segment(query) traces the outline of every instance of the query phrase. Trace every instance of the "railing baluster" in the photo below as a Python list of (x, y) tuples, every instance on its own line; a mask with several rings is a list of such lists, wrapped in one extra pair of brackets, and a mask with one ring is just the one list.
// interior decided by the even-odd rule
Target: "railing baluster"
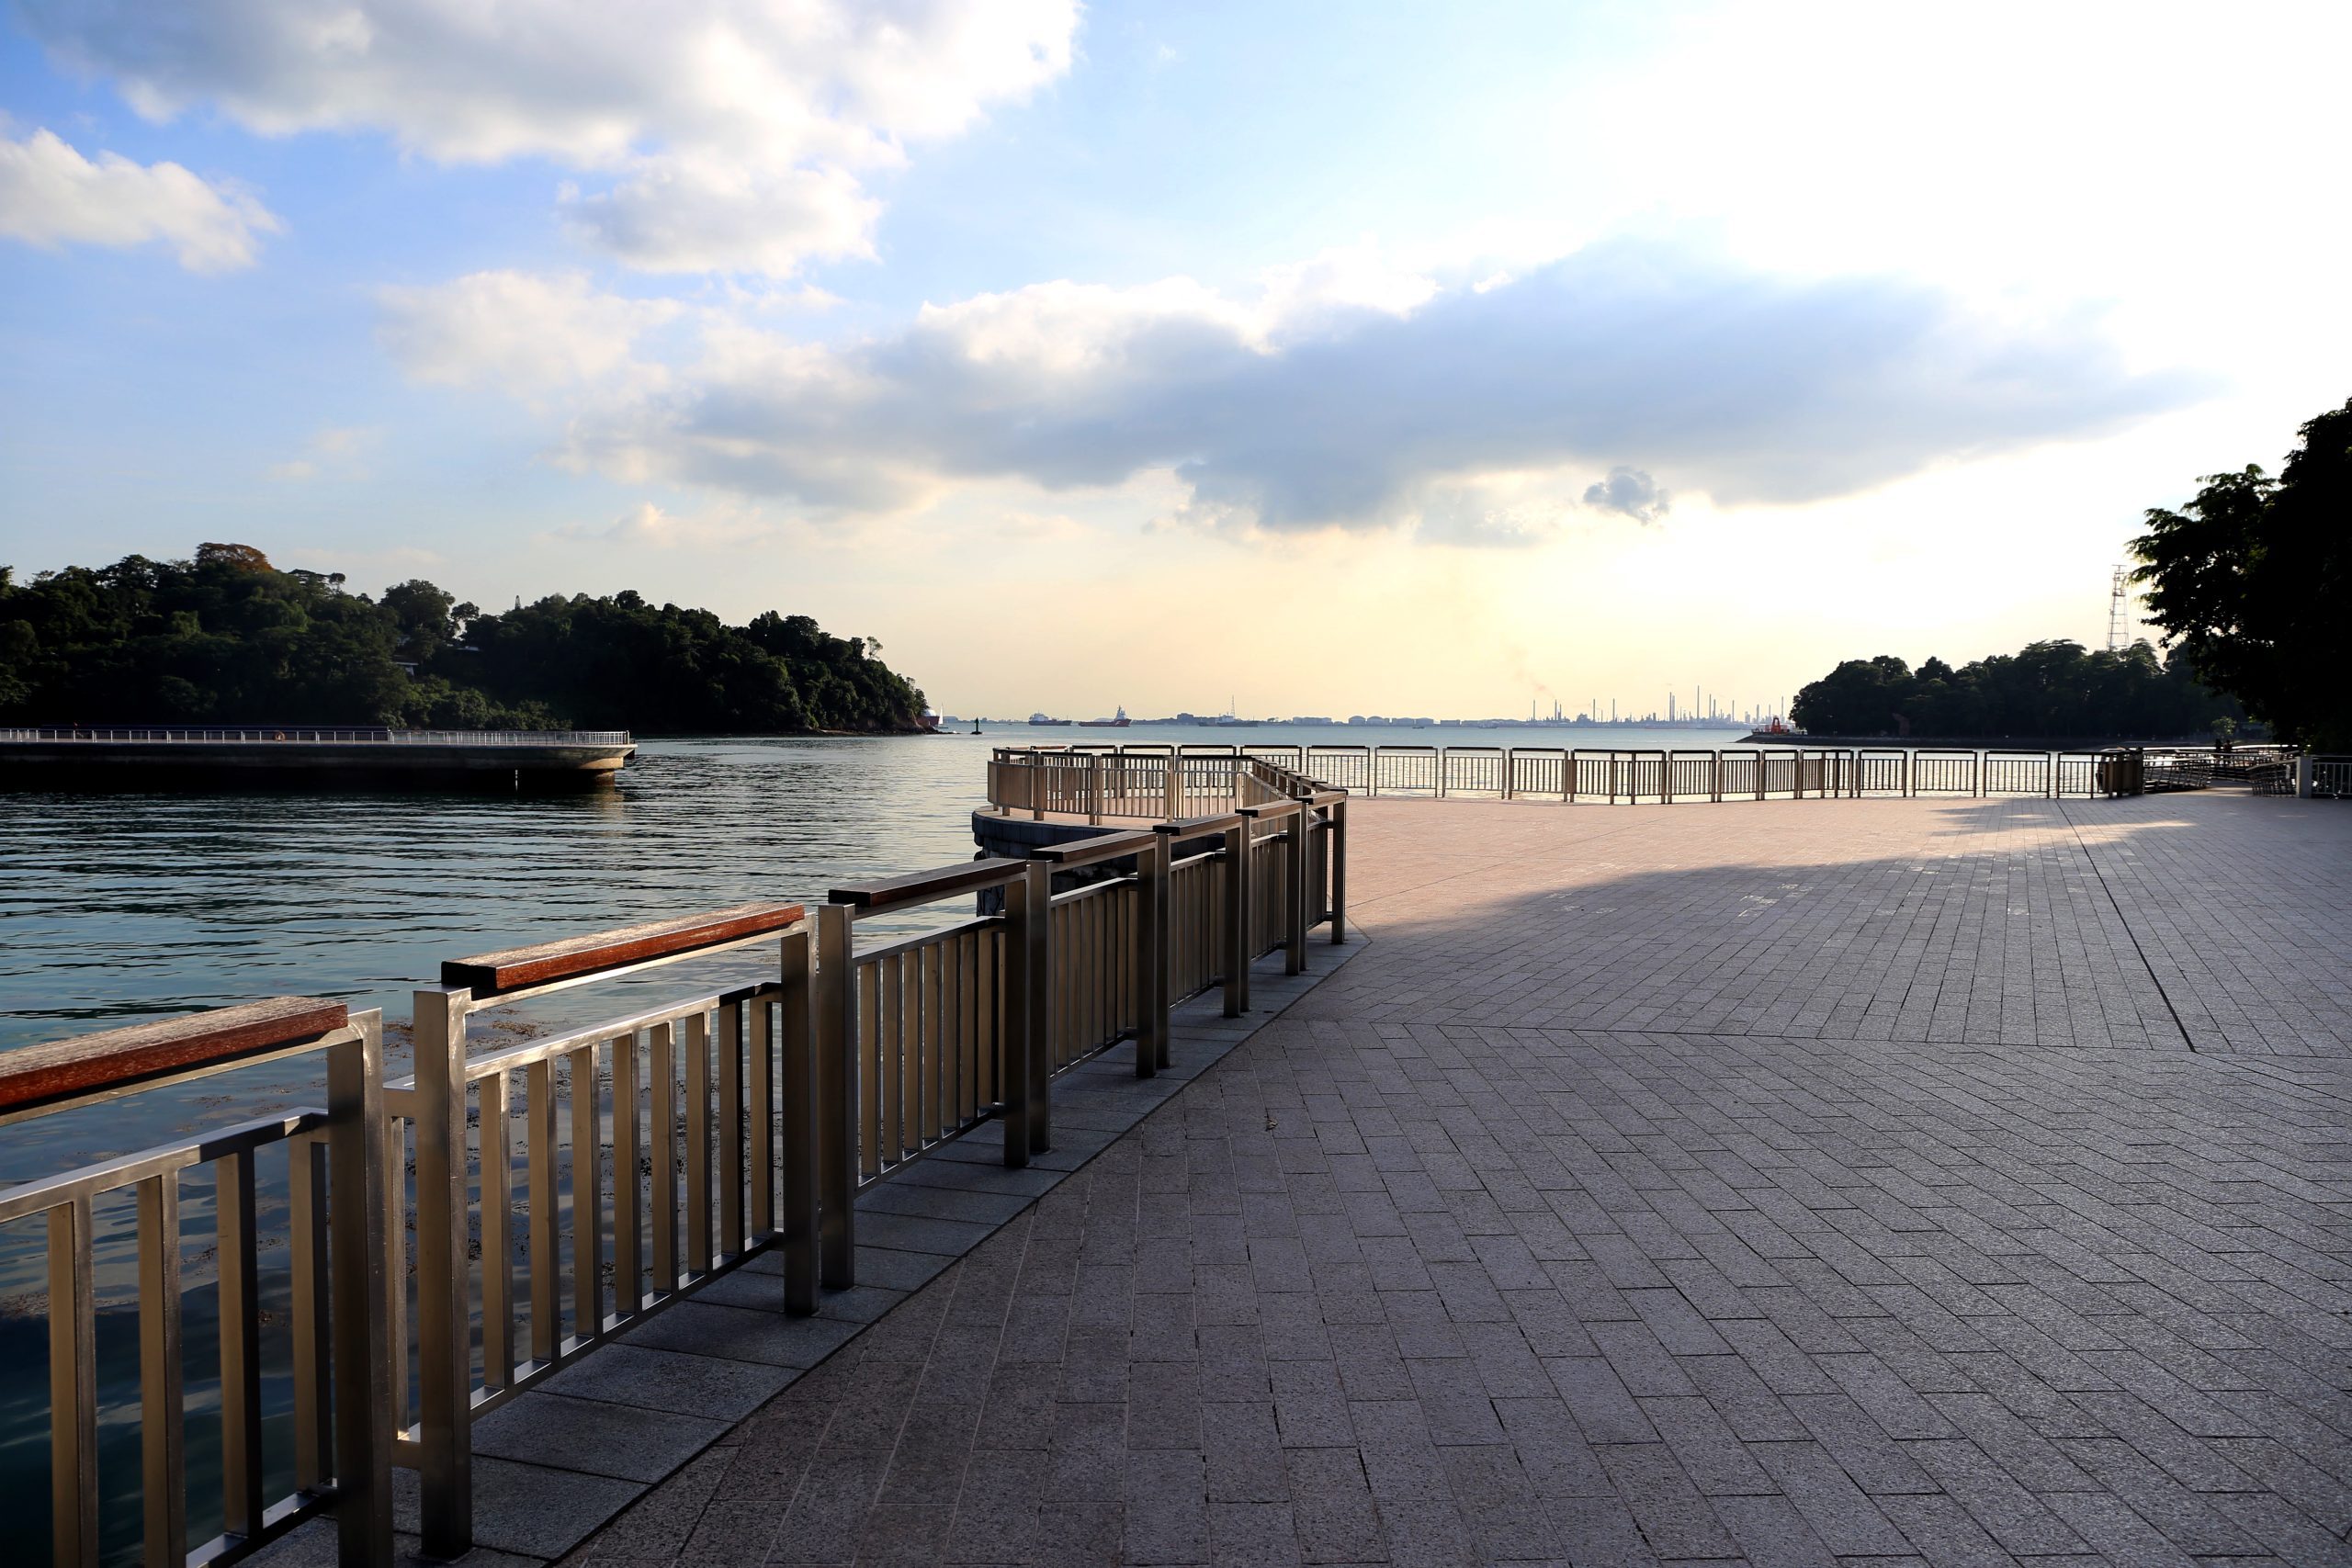
[(47, 1281), (49, 1308), (52, 1562), (60, 1568), (95, 1568), (99, 1560), (96, 1370), (96, 1310), (92, 1257), (93, 1211), (86, 1194), (47, 1210)]
[(974, 1108), (993, 1103), (1000, 1098), (999, 1055), (1001, 1045), (1000, 977), (1007, 954), (1002, 926), (988, 928), (977, 934), (975, 954), (975, 1028), (969, 1048), (973, 1066), (972, 1087)]
[(947, 938), (941, 946), (940, 1119), (943, 1132), (968, 1124), (969, 1077), (966, 1059), (970, 994), (969, 945), (973, 933), (967, 930)]
[(511, 1235), (514, 1198), (514, 1154), (508, 1074), (500, 1070), (476, 1080), (480, 1156), (481, 1299), (484, 1386), (493, 1392), (511, 1386), (514, 1374), (514, 1250)]
[[(325, 1142), (312, 1135), (293, 1140), (288, 1145), (295, 1483), (298, 1491), (315, 1491), (334, 1473), (329, 1391), (334, 1379), (327, 1309), (331, 1295)], [(169, 1226), (174, 1241), (170, 1288), (176, 1301), (177, 1193), (175, 1178), (158, 1179), (168, 1187), (173, 1215)], [(143, 1229), (147, 1216), (142, 1206), (141, 1311), (151, 1299)], [(170, 1335), (175, 1346), (179, 1330), (175, 1321)]]
[(593, 1043), (567, 1054), (571, 1103), (572, 1263), (575, 1335), (582, 1344), (594, 1339), (603, 1326), (603, 1145), (596, 1045)]
[(254, 1161), (251, 1150), (239, 1150), (214, 1160), (217, 1184), (215, 1205), (218, 1243), (218, 1281), (224, 1534), (249, 1538), (260, 1529), (264, 1515), (258, 1273)]
[[(902, 951), (892, 955), (888, 981), (890, 996), (884, 1008), (891, 1030), (888, 1111), (889, 1131), (885, 1152), (893, 1165), (907, 1158), (921, 1143), (916, 1106), (919, 1100), (918, 1066), (914, 1055), (920, 1030), (920, 956)], [(908, 975), (912, 957), (913, 979)]]
[(920, 1031), (917, 1045), (921, 1084), (920, 1129), (923, 1144), (934, 1143), (940, 1135), (939, 1100), (941, 1081), (941, 1050), (944, 1037), (941, 1013), (944, 987), (942, 969), (944, 952), (938, 944), (928, 945), (918, 951), (921, 991)]
[(649, 1205), (652, 1225), (653, 1263), (651, 1286), (658, 1296), (675, 1294), (679, 1285), (676, 1148), (677, 1089), (673, 1024), (663, 1021), (650, 1029), (651, 1100), (649, 1152), (651, 1172)]
[(639, 1128), (641, 1107), (639, 1083), (639, 1057), (635, 1031), (616, 1037), (612, 1043), (614, 1154), (615, 1310), (622, 1315), (633, 1314), (643, 1308), (641, 1229), (643, 1222), (639, 1195), (639, 1171), (642, 1159)]
[(685, 1019), (686, 1177), (685, 1278), (692, 1279), (708, 1271), (711, 1258), (711, 1043), (707, 1016), (698, 1011)]
[(560, 1255), (558, 1215), (557, 1130), (553, 1064), (543, 1057), (526, 1067), (525, 1125), (528, 1179), (532, 1352), (534, 1360), (542, 1364), (554, 1359), (560, 1347)]
[[(718, 1011), (717, 1036), (719, 1104), (718, 1124), (718, 1237), (716, 1256), (722, 1260), (741, 1255), (745, 1249), (744, 1213), (745, 1124), (743, 1111), (743, 1004), (725, 1003)], [(763, 1131), (768, 1122), (763, 1105), (759, 1124)], [(764, 1010), (764, 1004), (753, 1002), (753, 1010)]]
[(884, 1063), (889, 1055), (883, 1014), (887, 987), (882, 970), (888, 960), (878, 960), (857, 966), (858, 999), (855, 1020), (861, 1069), (856, 1077), (857, 1102), (861, 1109), (858, 1170), (862, 1178), (871, 1179), (882, 1170), (886, 1132), (890, 1123), (885, 1091)]
[(746, 1092), (751, 1115), (746, 1134), (750, 1148), (748, 1188), (751, 1201), (748, 1223), (752, 1236), (765, 1239), (776, 1230), (776, 1159), (775, 1041), (772, 1022), (775, 1005), (764, 996), (749, 1001), (749, 1080)]
[(404, 1433), (414, 1417), (411, 1401), (407, 1227), (408, 1194), (406, 1175), (409, 1124), (404, 1117), (390, 1117), (379, 1155), (379, 1201), (384, 1233), (386, 1278), (383, 1304), (391, 1366), (390, 1387), (392, 1427)]
[[(144, 1559), (151, 1568), (183, 1568), (187, 1552), (184, 1405), (181, 1331), (181, 1228), (179, 1179), (175, 1169), (138, 1183), (137, 1207)], [(316, 1429), (323, 1385), (316, 1361), (306, 1362), (301, 1344), (304, 1259), (297, 1259), (297, 1465), (310, 1473), (305, 1489), (320, 1484), (324, 1435)], [(317, 1145), (304, 1141), (290, 1151), (298, 1166), (307, 1165)], [(318, 1302), (312, 1295), (307, 1325), (316, 1344)], [(297, 1215), (297, 1246), (300, 1244), (303, 1215)], [(315, 1186), (309, 1194), (315, 1212)]]

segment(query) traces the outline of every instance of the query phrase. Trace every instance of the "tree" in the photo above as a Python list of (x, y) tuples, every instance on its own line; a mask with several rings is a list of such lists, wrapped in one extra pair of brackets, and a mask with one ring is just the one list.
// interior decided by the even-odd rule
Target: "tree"
[(2275, 480), (2258, 466), (2202, 478), (2199, 493), (2178, 511), (2150, 509), (2147, 530), (2129, 547), (2140, 563), (2132, 580), (2146, 586), (2149, 618), (2209, 683), (2237, 697), (2250, 716), (2268, 722), (2277, 736), (2326, 750), (2352, 750), (2352, 698), (2343, 683), (2347, 626), (2352, 626), (2352, 400), (2302, 425), (2300, 443)]
[(1841, 662), (1827, 676), (1803, 688), (1792, 704), (1792, 716), (1804, 728), (1826, 733), (1876, 735), (1894, 732), (1898, 727), (1897, 711), (1912, 688), (1913, 677), (1905, 661), (1887, 654), (1866, 660), (1857, 660)]

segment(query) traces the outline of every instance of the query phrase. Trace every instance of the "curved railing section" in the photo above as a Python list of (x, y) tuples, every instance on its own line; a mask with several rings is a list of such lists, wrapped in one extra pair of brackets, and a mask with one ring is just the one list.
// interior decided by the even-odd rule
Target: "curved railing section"
[(2060, 750), (1785, 746), (1711, 750), (1396, 745), (1212, 746), (1082, 746), (998, 749), (989, 763), (987, 800), (997, 812), (1088, 821), (1164, 820), (1269, 798), (1398, 795), (1619, 804), (1824, 798), (2009, 796), (2088, 798), (2232, 783), (2291, 786), (2295, 754), (2274, 748)]

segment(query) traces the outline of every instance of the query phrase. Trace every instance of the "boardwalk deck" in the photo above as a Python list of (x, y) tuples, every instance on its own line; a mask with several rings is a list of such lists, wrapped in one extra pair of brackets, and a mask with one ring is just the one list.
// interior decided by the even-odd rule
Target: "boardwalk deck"
[[(841, 1303), (838, 1349), (726, 1408), (694, 1395), (690, 1372), (732, 1367), (770, 1315), (714, 1324), (632, 1374), (702, 1424), (625, 1487), (637, 1500), (567, 1557), (584, 1562), (2352, 1562), (2352, 811), (2232, 794), (2088, 802), (1897, 800), (1634, 811), (1380, 800), (1354, 807), (1354, 956), (1028, 1206), (1005, 1201), (957, 1259), (904, 1274), (911, 1292)], [(911, 1186), (888, 1197), (918, 1247), (977, 1203)], [(580, 1399), (636, 1399), (618, 1371)]]

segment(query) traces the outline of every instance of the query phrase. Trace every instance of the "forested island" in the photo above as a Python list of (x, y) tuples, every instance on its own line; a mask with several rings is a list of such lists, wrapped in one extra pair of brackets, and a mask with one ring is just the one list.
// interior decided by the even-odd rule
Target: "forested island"
[(394, 584), (378, 597), (348, 591), (343, 575), (277, 568), (251, 546), (204, 543), (190, 560), (159, 561), (134, 555), (107, 566), (41, 572), (25, 583), (0, 566), (0, 725), (314, 723), (447, 728), (627, 728), (641, 734), (905, 732), (922, 728), (924, 694), (880, 661), (870, 640), (828, 635), (810, 617), (767, 612), (737, 627), (706, 610), (651, 604), (633, 591), (603, 597), (552, 595), (492, 615), (421, 579)]
[(2245, 710), (2235, 699), (2206, 688), (2180, 650), (2162, 660), (2145, 640), (2118, 652), (2092, 651), (2064, 639), (2032, 643), (2014, 655), (1994, 655), (1956, 667), (1931, 656), (1916, 670), (1891, 654), (1842, 662), (1827, 675), (1803, 687), (1792, 702), (1792, 719), (1813, 735), (1907, 736), (1944, 739), (2177, 739), (2212, 734), (2216, 721), (2242, 724)]

